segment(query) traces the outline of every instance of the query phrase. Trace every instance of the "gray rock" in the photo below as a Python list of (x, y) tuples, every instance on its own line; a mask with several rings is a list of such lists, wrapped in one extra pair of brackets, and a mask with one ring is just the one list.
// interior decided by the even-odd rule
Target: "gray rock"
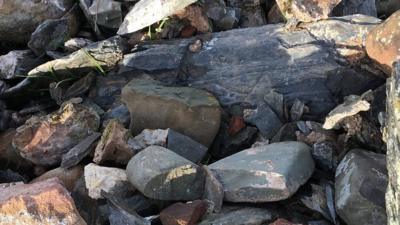
[(276, 134), (283, 125), (281, 121), (274, 111), (266, 104), (261, 104), (254, 110), (247, 110), (245, 111), (245, 115), (244, 117), (246, 122), (256, 126), (261, 133), (265, 138), (270, 139)]
[(400, 2), (396, 0), (376, 0), (377, 9), (378, 11), (378, 15), (382, 15), (388, 17), (393, 13), (400, 9)]
[(43, 63), (45, 60), (37, 58), (30, 50), (16, 50), (14, 51), (10, 51), (8, 54), (0, 56), (0, 78), (5, 79), (13, 79), (19, 76), (26, 76), (30, 70)]
[(239, 26), (242, 27), (251, 27), (262, 26), (266, 24), (267, 24), (266, 17), (264, 10), (261, 6), (255, 6), (251, 7), (247, 7), (241, 8), (241, 16), (239, 22)]
[(342, 0), (332, 0), (328, 1), (322, 0), (309, 1), (289, 0), (277, 0), (276, 2), (285, 18), (288, 20), (294, 19), (298, 21), (305, 22), (310, 22), (317, 21), (323, 19), (327, 19), (332, 11)]
[(152, 80), (134, 79), (123, 88), (122, 93), (122, 101), (128, 106), (131, 116), (131, 128), (133, 135), (137, 134), (146, 128), (151, 129), (163, 129), (170, 128), (188, 136), (206, 146), (210, 146), (214, 138), (218, 131), (220, 124), (221, 113), (218, 101), (209, 93), (201, 90), (188, 87), (169, 87), (165, 86), (160, 82)]
[(73, 37), (77, 34), (80, 24), (80, 12), (77, 4), (65, 15), (59, 19), (49, 19), (40, 24), (32, 34), (29, 42), (28, 43), (29, 48), (38, 56), (42, 56), (48, 51), (54, 51), (63, 46), (64, 42)]
[[(161, 2), (157, 0), (142, 0), (135, 4), (135, 5), (125, 17), (123, 22), (120, 27), (117, 33), (121, 35), (132, 33), (146, 27), (167, 17), (174, 14), (177, 11), (183, 9), (187, 6), (197, 1), (198, 0), (167, 0)], [(155, 11), (154, 10), (155, 8), (160, 9)]]
[(167, 146), (167, 148), (179, 155), (193, 162), (198, 163), (204, 158), (207, 153), (208, 148), (198, 142), (195, 141), (189, 137), (181, 134), (171, 129), (168, 129)]
[(223, 204), (224, 192), (222, 184), (220, 182), (215, 175), (207, 166), (203, 166), (203, 169), (205, 173), (205, 185), (203, 197), (208, 203), (208, 210), (206, 210), (210, 213), (219, 213), (221, 210)]
[(334, 143), (327, 141), (323, 141), (325, 142), (321, 142), (313, 144), (312, 149), (312, 155), (317, 165), (317, 166), (325, 171), (332, 171), (336, 168), (337, 164), (336, 149), (336, 147)]
[(60, 18), (71, 8), (75, 1), (71, 0), (38, 1), (37, 1), (15, 0), (11, 1), (2, 1), (0, 9), (0, 42), (9, 42), (22, 44), (26, 44), (29, 40), (33, 31), (35, 30), (38, 25), (48, 19), (56, 19)]
[(76, 51), (89, 45), (93, 43), (94, 42), (88, 39), (82, 38), (72, 38), (70, 39), (64, 43), (64, 48), (66, 51), (71, 53)]
[(141, 193), (150, 198), (162, 200), (194, 200), (199, 198), (203, 195), (204, 181), (204, 173), (201, 168), (186, 159), (167, 149), (159, 146), (151, 146), (136, 154), (129, 162), (126, 171), (128, 179)]
[(340, 163), (337, 168), (335, 177), (335, 198), (336, 208), (339, 215), (347, 224), (351, 225), (366, 224), (364, 225), (386, 224), (387, 220), (385, 210), (385, 196), (388, 180), (386, 166), (386, 156), (382, 154), (378, 154), (363, 150), (357, 149), (349, 152)]
[(116, 119), (124, 125), (124, 127), (128, 127), (130, 123), (130, 114), (128, 108), (123, 104), (119, 104), (115, 106), (114, 106), (105, 113), (103, 117), (103, 127), (105, 127), (108, 122), (112, 119)]
[(261, 225), (270, 222), (274, 219), (276, 213), (269, 209), (264, 208), (244, 207), (223, 207), (220, 213), (216, 214), (210, 214), (205, 217), (198, 225)]
[(359, 14), (367, 15), (377, 17), (377, 15), (376, 0), (342, 0), (342, 2), (334, 9), (333, 14), (340, 16), (344, 16), (348, 15)]
[(304, 144), (299, 142), (281, 142), (245, 150), (211, 164), (209, 168), (216, 173), (224, 188), (224, 200), (232, 202), (271, 202), (286, 199), (293, 195), (301, 185), (303, 185), (310, 177), (314, 170), (314, 162), (311, 155), (311, 148)]

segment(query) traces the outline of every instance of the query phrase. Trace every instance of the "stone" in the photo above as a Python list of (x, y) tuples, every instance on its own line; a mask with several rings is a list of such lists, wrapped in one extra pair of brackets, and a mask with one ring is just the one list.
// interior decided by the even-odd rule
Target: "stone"
[(78, 179), (82, 176), (83, 172), (83, 166), (76, 166), (69, 169), (60, 168), (56, 168), (48, 171), (40, 176), (32, 180), (30, 183), (35, 183), (44, 181), (51, 178), (58, 178), (62, 183), (67, 190), (71, 192), (73, 191), (76, 183)]
[(109, 1), (95, 0), (90, 1), (80, 0), (80, 5), (85, 15), (95, 31), (98, 32), (100, 27), (102, 27), (115, 30), (118, 29), (122, 22), (123, 17), (122, 14), (122, 3), (114, 0)]
[[(183, 9), (187, 6), (197, 1), (198, 0), (168, 0), (164, 1), (152, 0), (141, 0), (133, 7), (125, 17), (123, 22), (119, 28), (117, 34), (122, 35), (132, 33), (149, 26), (167, 17), (172, 15), (178, 11)], [(160, 9), (155, 12), (154, 11), (155, 8)]]
[(396, 0), (376, 0), (377, 9), (378, 11), (378, 15), (388, 17), (395, 12), (400, 9), (400, 2)]
[(275, 3), (269, 11), (267, 16), (267, 20), (269, 24), (274, 24), (281, 23), (285, 22), (285, 19), (280, 10), (278, 5), (276, 4)]
[(110, 167), (105, 167), (99, 166), (93, 163), (87, 164), (84, 169), (84, 176), (86, 187), (88, 191), (89, 196), (93, 199), (103, 199), (102, 193), (103, 191), (109, 194), (122, 197), (126, 196), (130, 193), (133, 193), (134, 189), (132, 185), (128, 182), (127, 176), (124, 170), (122, 169)]
[(234, 136), (235, 135), (240, 131), (246, 127), (245, 121), (244, 121), (243, 117), (239, 116), (232, 116), (230, 120), (229, 125), (228, 132), (230, 136)]
[(64, 50), (65, 50), (70, 53), (77, 51), (82, 48), (86, 47), (91, 44), (93, 43), (93, 41), (88, 39), (82, 38), (72, 38), (68, 40), (64, 43)]
[(86, 225), (86, 223), (79, 214), (74, 202), (69, 193), (57, 178), (53, 178), (32, 184), (19, 184), (8, 187), (0, 187), (0, 215), (2, 224), (19, 224), (42, 225)]
[(32, 34), (29, 42), (28, 43), (29, 48), (38, 56), (42, 56), (46, 54), (46, 51), (53, 51), (57, 50), (69, 39), (75, 36), (79, 29), (80, 23), (79, 16), (80, 18), (80, 13), (78, 5), (75, 5), (67, 14), (62, 17), (58, 19), (49, 19), (40, 24)]
[(194, 200), (196, 201), (185, 203), (176, 203), (164, 209), (160, 213), (160, 219), (163, 225), (195, 225), (206, 212), (206, 203), (201, 200)]
[(281, 218), (278, 219), (274, 221), (275, 222), (268, 224), (271, 225), (300, 225), (302, 224), (297, 224), (296, 222), (296, 224), (289, 221), (285, 219)]
[(220, 19), (216, 20), (213, 21), (214, 26), (221, 31), (230, 30), (234, 28), (238, 25), (240, 18), (240, 11), (238, 8), (226, 7), (225, 11), (225, 15)]
[(223, 203), (224, 194), (224, 190), (222, 185), (215, 175), (207, 166), (203, 166), (203, 169), (205, 173), (205, 186), (204, 190), (203, 199), (207, 201), (208, 205), (208, 210), (206, 210), (210, 213), (219, 213), (221, 210)]
[(43, 63), (43, 59), (38, 58), (29, 50), (14, 50), (5, 55), (0, 56), (0, 78), (8, 80), (11, 79), (19, 78), (19, 76), (26, 76), (30, 70)]
[(206, 14), (210, 19), (215, 20), (219, 20), (223, 18), (226, 14), (226, 4), (224, 0), (203, 0), (201, 1), (203, 4), (203, 9)]
[(134, 79), (122, 89), (122, 100), (127, 106), (131, 115), (131, 129), (133, 134), (136, 135), (144, 129), (163, 129), (170, 128), (193, 139), (198, 142), (208, 147), (212, 142), (219, 129), (221, 117), (221, 110), (218, 102), (212, 95), (205, 91), (188, 87), (168, 87), (157, 81), (140, 79)]
[(332, 1), (318, 0), (314, 1), (310, 0), (276, 0), (277, 4), (280, 9), (286, 20), (293, 19), (303, 22), (312, 22), (324, 19), (327, 19), (329, 15), (332, 11), (342, 0), (330, 0)]
[(241, 8), (241, 16), (239, 22), (239, 26), (242, 27), (251, 27), (262, 26), (266, 24), (267, 23), (266, 16), (264, 10), (261, 6), (255, 6), (251, 7), (247, 7)]
[(37, 165), (50, 166), (59, 165), (62, 159), (62, 155), (68, 152), (73, 147), (93, 132), (97, 131), (100, 125), (100, 117), (95, 111), (81, 104), (77, 104), (70, 102), (68, 102), (61, 106), (59, 110), (51, 114), (39, 117), (40, 116), (33, 116), (17, 129), (17, 131), (13, 139), (13, 145), (22, 157), (27, 159)]
[(122, 123), (124, 127), (129, 127), (130, 121), (130, 114), (128, 109), (125, 105), (121, 103), (121, 104), (114, 106), (110, 109), (106, 111), (104, 116), (103, 117), (103, 127), (105, 127), (108, 123), (109, 121), (113, 119), (117, 119), (120, 123)]
[(400, 17), (400, 10), (393, 14), (381, 24), (377, 26), (372, 30), (368, 34), (366, 41), (366, 49), (368, 56), (380, 65), (384, 71), (389, 75), (392, 71), (393, 67), (393, 63), (399, 58), (400, 54), (400, 23), (399, 25)]
[(165, 200), (193, 200), (198, 199), (203, 195), (204, 181), (204, 174), (201, 168), (186, 159), (167, 149), (159, 146), (150, 146), (137, 154), (130, 160), (127, 166), (126, 173), (129, 181), (143, 194), (147, 197), (154, 199)]
[[(300, 197), (300, 201), (307, 207), (312, 210), (319, 213), (325, 218), (329, 221), (330, 221), (334, 224), (336, 224), (336, 213), (334, 207), (333, 197), (334, 193), (333, 188), (330, 184), (322, 182), (321, 183), (323, 184), (319, 185), (315, 184), (311, 184), (311, 193), (308, 195), (304, 195)], [(328, 200), (332, 199), (332, 201), (331, 202)]]
[(382, 154), (378, 154), (359, 149), (355, 149), (346, 154), (346, 155), (337, 167), (335, 177), (335, 202), (338, 215), (349, 225), (363, 224), (367, 225), (378, 224), (387, 224), (387, 219), (385, 211), (385, 196), (388, 180), (386, 166), (386, 156)]
[(180, 19), (187, 20), (188, 20), (191, 26), (195, 28), (198, 32), (203, 33), (207, 33), (212, 31), (212, 27), (207, 16), (203, 11), (201, 7), (197, 5), (190, 5), (179, 11), (174, 14)]
[(333, 14), (340, 16), (344, 16), (348, 15), (359, 14), (367, 15), (371, 16), (378, 17), (377, 11), (376, 2), (375, 0), (342, 0), (337, 7), (333, 10)]
[(9, 129), (0, 133), (0, 163), (3, 165), (7, 165), (8, 168), (20, 171), (31, 171), (31, 170), (34, 165), (29, 161), (24, 158), (22, 158), (14, 148), (12, 145), (12, 140), (16, 133), (16, 129)]
[(370, 104), (368, 101), (364, 100), (362, 96), (357, 96), (353, 95), (347, 97), (342, 104), (339, 105), (328, 114), (323, 125), (324, 130), (325, 129), (330, 129), (337, 128), (340, 122), (344, 119), (351, 116), (358, 114), (359, 112), (368, 111), (370, 108)]
[(272, 138), (279, 130), (283, 125), (281, 121), (274, 111), (266, 104), (261, 104), (254, 110), (246, 110), (245, 113), (244, 117), (246, 122), (256, 126), (263, 136), (264, 137), (268, 139)]
[(222, 225), (261, 225), (272, 221), (275, 216), (276, 212), (273, 211), (267, 208), (244, 207), (226, 206), (222, 208), (221, 213), (207, 215), (198, 225), (211, 225), (215, 224)]
[(110, 211), (110, 215), (108, 216), (110, 223), (110, 225), (151, 225), (151, 222), (143, 218), (134, 211), (128, 209), (131, 209), (120, 204), (119, 199), (110, 199), (109, 197), (108, 202), (108, 207)]
[(286, 199), (293, 195), (301, 185), (303, 185), (311, 176), (314, 170), (314, 162), (311, 155), (311, 148), (304, 144), (299, 142), (281, 142), (244, 150), (240, 152), (218, 161), (209, 165), (209, 167), (216, 175), (220, 180), (224, 188), (224, 200), (231, 202), (249, 202), (253, 203), (260, 202), (272, 202)]
[(0, 42), (9, 42), (21, 44), (26, 44), (29, 40), (36, 27), (47, 19), (57, 19), (62, 17), (73, 5), (75, 1), (73, 0), (57, 0), (49, 2), (47, 1), (34, 1), (17, 0), (13, 1), (2, 1), (0, 9), (0, 16), (2, 19), (0, 22)]
[(168, 132), (167, 143), (166, 147), (170, 150), (183, 157), (195, 163), (199, 163), (206, 156), (208, 148), (196, 141), (195, 141), (189, 137), (179, 133), (171, 129), (168, 129), (167, 132)]
[(336, 157), (337, 147), (334, 143), (330, 142), (321, 142), (313, 144), (312, 149), (312, 155), (315, 162), (318, 167), (325, 171), (333, 171), (336, 167), (338, 162), (337, 161), (337, 155)]

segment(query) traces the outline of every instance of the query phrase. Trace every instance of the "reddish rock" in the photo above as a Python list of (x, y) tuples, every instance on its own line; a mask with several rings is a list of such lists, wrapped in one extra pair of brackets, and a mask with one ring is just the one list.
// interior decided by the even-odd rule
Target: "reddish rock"
[(382, 68), (387, 74), (391, 74), (393, 67), (393, 62), (400, 58), (400, 10), (391, 15), (386, 21), (372, 29), (367, 36), (366, 43), (366, 48), (368, 56), (379, 64)]
[(278, 219), (274, 221), (275, 222), (268, 224), (271, 225), (303, 225), (301, 224), (297, 224), (296, 222), (296, 224), (289, 221), (285, 219), (281, 218)]
[(176, 203), (164, 209), (160, 214), (160, 218), (163, 225), (193, 225), (197, 224), (198, 220), (205, 214), (207, 208), (207, 204), (201, 200), (194, 200), (196, 201), (185, 203)]
[(196, 28), (190, 25), (189, 25), (185, 27), (181, 30), (181, 32), (180, 36), (183, 38), (188, 38), (194, 35), (196, 32), (197, 31)]
[(335, 6), (337, 6), (342, 0), (277, 0), (276, 2), (282, 13), (287, 20), (292, 18), (302, 22), (311, 22), (316, 21), (327, 18)]
[(83, 173), (83, 166), (76, 166), (70, 169), (58, 168), (48, 171), (40, 176), (31, 181), (31, 183), (35, 183), (39, 182), (44, 181), (50, 178), (55, 178), (55, 177), (59, 179), (69, 191), (73, 191), (75, 185), (77, 181), (81, 176)]
[(13, 169), (26, 170), (30, 170), (34, 165), (29, 161), (21, 157), (14, 149), (12, 145), (12, 141), (15, 134), (16, 134), (16, 130), (14, 129), (10, 129), (6, 131), (5, 131), (0, 134), (0, 163), (8, 164), (8, 168)]
[(177, 15), (176, 16), (181, 19), (184, 19), (189, 21), (191, 26), (193, 26), (198, 31), (202, 33), (212, 32), (212, 28), (207, 16), (202, 10), (202, 8), (196, 5), (191, 5), (175, 14)]
[(53, 178), (44, 181), (32, 184), (17, 184), (9, 187), (3, 186), (0, 187), (0, 224), (18, 224), (41, 225), (86, 225), (86, 223), (79, 214), (73, 200), (68, 192), (57, 178)]
[(234, 136), (236, 134), (241, 130), (246, 127), (246, 125), (244, 121), (243, 117), (237, 116), (233, 116), (230, 121), (228, 132), (230, 136)]

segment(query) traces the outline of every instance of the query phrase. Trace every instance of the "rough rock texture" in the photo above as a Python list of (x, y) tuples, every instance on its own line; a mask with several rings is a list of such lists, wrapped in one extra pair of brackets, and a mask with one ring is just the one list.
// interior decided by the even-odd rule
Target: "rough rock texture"
[(314, 162), (311, 155), (311, 149), (303, 143), (297, 142), (281, 142), (248, 149), (240, 152), (209, 165), (209, 168), (216, 173), (224, 188), (224, 200), (232, 202), (271, 202), (286, 199), (293, 195), (301, 185), (303, 185), (310, 177), (314, 170)]
[(91, 163), (84, 167), (84, 176), (86, 187), (88, 190), (88, 194), (91, 198), (96, 199), (103, 199), (102, 193), (103, 191), (109, 194), (114, 195), (122, 195), (121, 197), (128, 194), (129, 191), (133, 191), (134, 189), (128, 181), (125, 171), (123, 169), (108, 167), (103, 167), (95, 164)]
[(201, 222), (197, 225), (216, 225), (214, 224), (223, 225), (261, 225), (272, 221), (276, 213), (274, 211), (264, 208), (242, 207), (223, 207), (220, 213), (214, 214), (210, 214), (203, 218)]
[(292, 18), (302, 22), (310, 22), (328, 18), (329, 15), (335, 6), (336, 6), (343, 0), (328, 0), (330, 1), (324, 0), (276, 0), (277, 3), (280, 9), (284, 16), (288, 20)]
[(145, 128), (152, 129), (163, 129), (170, 128), (190, 137), (206, 146), (210, 146), (214, 138), (218, 131), (220, 124), (221, 113), (219, 104), (214, 96), (205, 91), (188, 87), (168, 87), (157, 81), (140, 79), (134, 79), (123, 88), (122, 93), (122, 99), (129, 109), (131, 116), (131, 130), (135, 136)]
[(335, 176), (335, 202), (338, 215), (349, 225), (354, 225), (363, 224), (367, 225), (384, 224), (387, 222), (385, 210), (385, 203), (384, 198), (387, 186), (388, 179), (387, 175), (385, 155), (366, 151), (364, 150), (357, 149), (349, 152), (338, 165)]
[(376, 0), (377, 9), (378, 11), (378, 15), (383, 15), (388, 17), (389, 16), (396, 11), (400, 9), (400, 2), (396, 0)]
[[(134, 6), (126, 16), (117, 33), (120, 35), (132, 33), (150, 25), (163, 19), (164, 18), (169, 16), (191, 4), (198, 0), (167, 0), (163, 1), (155, 0), (141, 0)], [(155, 11), (154, 9), (159, 9)]]
[(56, 19), (61, 17), (70, 9), (74, 2), (73, 0), (63, 0), (41, 1), (12, 0), (14, 1), (1, 1), (0, 8), (0, 41), (24, 44), (28, 42), (32, 33), (40, 23), (48, 19)]
[(212, 26), (207, 16), (203, 11), (201, 7), (197, 5), (191, 5), (187, 7), (186, 7), (182, 10), (179, 11), (174, 15), (181, 19), (183, 19), (189, 21), (191, 26), (193, 26), (198, 32), (203, 33), (211, 32), (212, 30)]
[(31, 170), (33, 164), (29, 161), (24, 158), (22, 158), (18, 152), (16, 152), (12, 145), (12, 141), (14, 136), (15, 136), (16, 130), (14, 129), (9, 129), (0, 133), (0, 163), (4, 165), (8, 165), (9, 168), (14, 169), (18, 168), (19, 169), (23, 171), (24, 170)]
[(392, 65), (398, 58), (399, 60), (400, 52), (400, 10), (393, 14), (386, 20), (381, 24), (377, 26), (372, 30), (369, 33), (366, 40), (366, 48), (368, 56), (380, 64), (382, 68), (386, 73), (390, 74), (392, 70)]
[(223, 186), (215, 175), (207, 166), (203, 166), (203, 169), (205, 173), (206, 178), (205, 179), (205, 185), (203, 197), (208, 203), (208, 212), (212, 212), (219, 213), (221, 210), (223, 204), (224, 192)]
[(1, 224), (18, 224), (41, 225), (86, 225), (86, 223), (79, 214), (74, 202), (69, 193), (63, 186), (57, 178), (54, 178), (32, 184), (19, 184), (5, 188), (3, 187), (0, 188), (0, 212)]
[(185, 203), (187, 204), (181, 203), (175, 203), (164, 209), (160, 213), (160, 219), (163, 225), (196, 225), (199, 220), (206, 212), (206, 203), (201, 200), (194, 200), (196, 201)]
[(18, 76), (23, 76), (27, 75), (29, 71), (44, 62), (42, 59), (38, 59), (30, 50), (16, 50), (14, 51), (10, 51), (8, 54), (0, 56), (0, 78), (5, 79), (12, 79)]
[[(310, 115), (317, 116), (327, 114), (336, 104), (337, 99), (352, 94), (360, 94), (368, 89), (371, 84), (378, 83), (375, 77), (367, 72), (358, 72), (348, 67), (340, 65), (333, 59), (333, 44), (340, 46), (352, 46), (352, 48), (362, 48), (363, 39), (369, 30), (380, 21), (375, 18), (359, 15), (346, 17), (334, 18), (306, 25), (303, 30), (296, 32), (285, 32), (282, 25), (269, 25), (261, 27), (231, 30), (202, 37), (202, 46), (199, 52), (189, 52), (186, 47), (195, 41), (186, 39), (163, 42), (147, 42), (139, 44), (139, 51), (126, 55), (119, 65), (123, 71), (143, 71), (154, 72), (162, 70), (176, 71), (179, 77), (179, 81), (194, 87), (204, 89), (216, 96), (223, 107), (241, 103), (258, 104), (272, 88), (283, 94), (289, 106), (297, 98), (308, 105), (311, 110)], [(338, 55), (338, 60), (346, 60)]]
[(31, 183), (35, 183), (43, 181), (52, 178), (58, 178), (69, 191), (72, 192), (78, 179), (80, 178), (83, 173), (83, 166), (77, 166), (70, 169), (58, 168), (51, 170), (50, 170), (38, 177), (31, 181)]
[(45, 166), (56, 165), (60, 163), (63, 154), (67, 152), (90, 134), (90, 132), (96, 132), (100, 125), (100, 119), (98, 114), (92, 109), (80, 104), (70, 103), (66, 103), (57, 111), (51, 114), (42, 117), (34, 116), (27, 120), (25, 124), (18, 128), (16, 134), (13, 139), (13, 145), (22, 156), (36, 164)]
[(128, 179), (141, 193), (150, 198), (162, 200), (193, 200), (198, 199), (203, 195), (204, 181), (204, 174), (201, 168), (173, 152), (165, 148), (158, 146), (151, 146), (136, 154), (129, 162), (126, 171)]
[(377, 10), (376, 5), (377, 5), (375, 0), (342, 0), (340, 4), (335, 8), (333, 14), (337, 14), (340, 16), (348, 15), (359, 14), (367, 15), (377, 17)]
[(387, 99), (386, 108), (387, 112), (386, 121), (386, 135), (385, 140), (387, 144), (387, 165), (389, 178), (389, 182), (386, 197), (386, 207), (389, 225), (395, 225), (400, 223), (400, 168), (400, 132), (400, 114), (399, 110), (400, 94), (400, 61), (398, 61), (394, 67), (392, 76), (389, 79), (387, 83)]

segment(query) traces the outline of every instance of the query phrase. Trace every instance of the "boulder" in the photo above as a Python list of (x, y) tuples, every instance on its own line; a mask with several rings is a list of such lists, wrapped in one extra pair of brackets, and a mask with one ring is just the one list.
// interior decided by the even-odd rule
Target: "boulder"
[(0, 42), (9, 42), (21, 44), (26, 44), (29, 40), (33, 31), (35, 30), (38, 25), (48, 19), (56, 19), (60, 18), (71, 8), (75, 1), (71, 0), (38, 1), (37, 1), (16, 0), (14, 1), (2, 1), (0, 8), (0, 17), (2, 18), (0, 22)]
[(152, 80), (134, 79), (123, 88), (122, 93), (122, 100), (127, 106), (131, 115), (131, 128), (133, 135), (137, 134), (146, 128), (151, 129), (163, 129), (170, 128), (178, 132), (188, 136), (206, 146), (210, 146), (220, 126), (221, 112), (218, 101), (209, 93), (202, 90), (188, 87), (169, 87), (165, 86), (160, 82)]
[(314, 170), (314, 162), (311, 155), (311, 149), (303, 143), (297, 142), (281, 142), (268, 145), (247, 149), (209, 165), (209, 167), (216, 175), (220, 180), (224, 188), (224, 200), (231, 202), (272, 202), (286, 199), (293, 195), (301, 185), (303, 185), (311, 176)]
[(337, 167), (335, 177), (335, 199), (337, 214), (349, 225), (354, 225), (363, 224), (367, 225), (386, 224), (387, 220), (385, 209), (385, 196), (388, 180), (385, 155), (358, 149), (355, 149), (346, 154), (346, 155)]
[(366, 49), (368, 56), (378, 63), (387, 74), (390, 74), (393, 68), (393, 63), (399, 58), (400, 54), (400, 9), (394, 13), (387, 19), (381, 24), (377, 26), (372, 30), (368, 34), (366, 41)]
[(185, 203), (176, 203), (164, 209), (160, 213), (160, 219), (163, 225), (196, 225), (200, 219), (206, 212), (206, 203), (201, 200), (194, 200), (196, 201)]
[(32, 184), (19, 184), (6, 187), (0, 187), (0, 215), (2, 224), (19, 224), (42, 225), (86, 225), (86, 223), (79, 214), (74, 202), (69, 193), (57, 178), (53, 178)]
[(122, 169), (109, 167), (105, 167), (99, 166), (93, 163), (91, 163), (84, 167), (84, 176), (86, 187), (88, 190), (88, 195), (93, 199), (100, 199), (104, 198), (102, 192), (113, 195), (122, 197), (126, 196), (134, 191), (134, 189), (127, 179), (126, 172)]
[(68, 191), (72, 192), (78, 179), (80, 178), (83, 173), (83, 166), (77, 166), (69, 169), (59, 168), (58, 168), (50, 170), (38, 177), (32, 180), (30, 183), (35, 183), (44, 181), (51, 178), (58, 178), (67, 189)]
[(277, 3), (280, 9), (284, 16), (287, 20), (291, 19), (295, 19), (302, 22), (310, 22), (317, 21), (323, 19), (327, 19), (329, 15), (332, 11), (342, 0), (332, 0), (328, 1), (324, 0), (276, 0)]
[(147, 197), (162, 200), (193, 200), (198, 199), (203, 195), (204, 181), (204, 173), (199, 166), (196, 165), (173, 152), (165, 148), (158, 146), (151, 146), (136, 154), (129, 162), (126, 171), (128, 179), (137, 189)]
[(13, 145), (22, 157), (27, 159), (37, 165), (48, 166), (58, 165), (61, 161), (62, 155), (69, 151), (73, 147), (93, 132), (97, 131), (100, 125), (100, 119), (98, 114), (93, 110), (85, 105), (68, 102), (57, 111), (45, 116), (33, 116), (17, 129), (17, 131), (13, 139)]
[(5, 80), (19, 78), (18, 76), (26, 76), (30, 70), (43, 63), (43, 59), (38, 58), (29, 50), (14, 50), (5, 55), (0, 56), (0, 78)]

